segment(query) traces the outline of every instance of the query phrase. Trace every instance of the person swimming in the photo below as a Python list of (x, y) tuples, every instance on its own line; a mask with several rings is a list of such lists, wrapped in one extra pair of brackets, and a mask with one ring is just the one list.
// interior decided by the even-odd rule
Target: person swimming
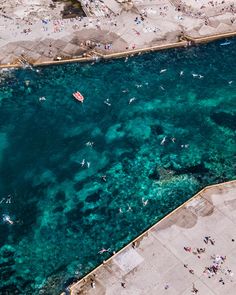
[(85, 159), (84, 158), (80, 164), (81, 164), (81, 167), (84, 167), (85, 163)]
[(39, 97), (39, 101), (46, 101), (46, 98), (44, 97)]
[(11, 219), (9, 215), (3, 214), (3, 222), (5, 222), (11, 224), (11, 225), (15, 223), (11, 220)]
[(137, 99), (134, 97), (129, 100), (129, 104), (130, 104)]
[(95, 142), (91, 142), (89, 141), (84, 145), (91, 147), (93, 147), (94, 143)]
[(8, 195), (7, 199), (6, 200), (6, 204), (11, 204), (11, 195)]
[(160, 70), (160, 73), (163, 73), (167, 71), (167, 69), (164, 69)]
[(110, 250), (110, 248), (107, 249), (103, 248), (97, 253), (102, 254), (106, 252), (109, 252)]
[(110, 99), (106, 99), (104, 102), (106, 105), (111, 106), (111, 104), (109, 100)]
[(107, 181), (106, 176), (107, 175), (102, 175), (101, 178), (105, 183)]
[(145, 201), (143, 197), (142, 200), (143, 206), (146, 206), (147, 205), (149, 200), (148, 199), (146, 200)]
[(165, 135), (160, 144), (163, 145), (164, 145), (166, 141), (166, 137)]

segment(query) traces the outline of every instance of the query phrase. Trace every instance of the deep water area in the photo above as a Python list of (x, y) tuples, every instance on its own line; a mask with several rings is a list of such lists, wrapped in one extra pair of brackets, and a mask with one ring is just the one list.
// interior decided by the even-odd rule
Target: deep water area
[[(103, 248), (110, 248), (111, 252), (119, 249), (143, 231), (189, 198), (206, 185), (236, 179), (236, 144), (235, 139), (236, 115), (236, 39), (231, 39), (230, 44), (223, 46), (221, 41), (199, 46), (140, 55), (132, 58), (86, 64), (73, 64), (13, 70), (1, 70), (0, 75), (0, 294), (59, 294), (70, 282), (81, 277), (109, 257), (110, 253), (97, 253)], [(78, 90), (86, 97), (83, 104), (75, 100), (71, 94)]]

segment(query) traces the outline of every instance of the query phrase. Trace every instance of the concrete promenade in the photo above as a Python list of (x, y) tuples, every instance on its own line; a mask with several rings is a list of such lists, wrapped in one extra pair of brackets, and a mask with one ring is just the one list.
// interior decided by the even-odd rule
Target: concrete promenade
[(47, 64), (57, 61), (85, 61), (100, 58), (113, 58), (131, 54), (136, 52), (153, 50), (186, 45), (182, 41), (188, 36), (201, 42), (210, 41), (216, 36), (233, 36), (236, 31), (236, 0), (219, 1), (197, 0), (180, 1), (176, 0), (93, 0), (85, 0), (81, 1), (87, 16), (79, 17), (63, 18), (64, 4), (60, 2), (52, 2), (48, 0), (14, 0), (8, 1), (0, 0), (1, 11), (0, 16), (0, 66), (7, 67), (14, 65), (24, 65), (25, 60), (33, 65)]
[(69, 288), (71, 295), (154, 295), (161, 294), (176, 295), (198, 294), (205, 295), (236, 295), (236, 283), (235, 279), (236, 269), (236, 180), (226, 183), (207, 187), (152, 227), (139, 237), (101, 265), (83, 279)]

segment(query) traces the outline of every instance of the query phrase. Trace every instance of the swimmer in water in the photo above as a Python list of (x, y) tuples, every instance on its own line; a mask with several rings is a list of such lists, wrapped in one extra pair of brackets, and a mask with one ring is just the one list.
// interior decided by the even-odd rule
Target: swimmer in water
[(84, 167), (85, 163), (85, 159), (84, 158), (80, 164), (81, 164), (81, 167)]
[(130, 104), (137, 99), (134, 97), (129, 100), (129, 104)]
[(110, 248), (107, 249), (103, 248), (97, 253), (101, 254), (107, 252), (111, 251), (110, 250)]
[(164, 69), (160, 70), (160, 73), (163, 73), (167, 71), (167, 69)]
[(46, 101), (46, 98), (45, 97), (41, 97), (40, 96), (39, 101)]
[(181, 71), (180, 74), (180, 76), (183, 76), (184, 72), (185, 71)]
[(3, 221), (8, 223), (12, 225), (14, 222), (9, 218), (11, 217), (5, 214), (3, 216)]
[(6, 200), (6, 204), (11, 204), (11, 195), (8, 195), (7, 199)]
[(102, 175), (101, 178), (104, 182), (108, 181), (106, 179), (106, 175)]
[(87, 168), (90, 168), (90, 164), (92, 163), (88, 162), (87, 163)]
[(160, 144), (163, 145), (165, 144), (166, 140), (166, 135), (162, 140)]
[(143, 197), (142, 200), (143, 206), (146, 206), (148, 203), (148, 199), (146, 200), (145, 201)]
[(91, 141), (88, 142), (84, 145), (91, 147), (93, 146), (94, 142), (89, 142)]
[(111, 106), (111, 104), (109, 100), (110, 99), (106, 99), (104, 102), (106, 105)]

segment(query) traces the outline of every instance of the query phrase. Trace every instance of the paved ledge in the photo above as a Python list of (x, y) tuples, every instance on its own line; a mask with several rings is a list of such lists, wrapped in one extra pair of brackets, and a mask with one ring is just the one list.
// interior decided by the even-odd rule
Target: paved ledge
[[(41, 66), (55, 65), (67, 63), (82, 62), (93, 62), (99, 60), (105, 60), (122, 58), (146, 53), (151, 52), (164, 50), (176, 48), (186, 47), (197, 44), (209, 43), (210, 42), (226, 38), (232, 38), (236, 36), (236, 30), (235, 32), (231, 32), (203, 37), (196, 38), (189, 36), (185, 35), (184, 38), (185, 40), (153, 46), (139, 49), (122, 51), (117, 53), (105, 54), (95, 52), (91, 52), (90, 56), (64, 59), (62, 60), (55, 60), (40, 62), (31, 62), (26, 60), (27, 64), (34, 67)], [(20, 68), (24, 66), (20, 61), (20, 59), (16, 59), (15, 63), (9, 64), (0, 64), (0, 68)]]
[(8, 1), (0, 0), (2, 7), (0, 15), (0, 65), (6, 66), (17, 63), (24, 63), (25, 59), (31, 64), (45, 64), (59, 60), (85, 61), (92, 54), (101, 55), (105, 58), (114, 58), (129, 54), (133, 50), (145, 50), (150, 47), (167, 46), (182, 40), (184, 35), (196, 39), (200, 42), (207, 42), (215, 36), (222, 34), (234, 34), (236, 30), (236, 0), (220, 1), (216, 2), (205, 0), (130, 0), (96, 0), (92, 1), (84, 0), (80, 1), (87, 15), (86, 17), (81, 17), (63, 18), (65, 5), (64, 1), (54, 1), (53, 6), (50, 0), (34, 0), (32, 6), (32, 1), (22, 0), (23, 1), (14, 0)]
[[(91, 295), (147, 295), (178, 294), (185, 295), (189, 294), (216, 295), (234, 295), (236, 287), (235, 277), (236, 273), (236, 180), (225, 183), (207, 187), (181, 206), (160, 221), (82, 279), (70, 287), (70, 295), (84, 294)], [(210, 236), (209, 240), (204, 242), (204, 238)], [(199, 291), (194, 294), (194, 287)]]

